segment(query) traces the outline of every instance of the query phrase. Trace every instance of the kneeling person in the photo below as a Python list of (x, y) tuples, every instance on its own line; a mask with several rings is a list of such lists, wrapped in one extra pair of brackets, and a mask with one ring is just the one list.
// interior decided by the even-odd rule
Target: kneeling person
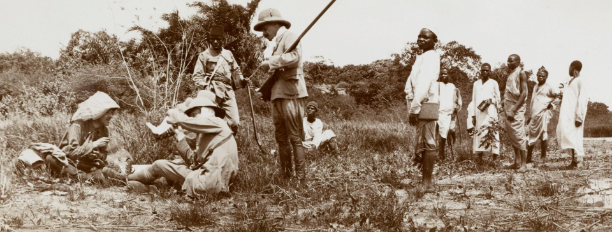
[[(203, 192), (217, 193), (229, 191), (229, 182), (231, 177), (235, 175), (238, 170), (237, 146), (231, 130), (223, 118), (225, 111), (214, 104), (215, 96), (211, 91), (199, 91), (197, 97), (188, 104), (185, 114), (174, 108), (168, 111), (168, 122), (175, 127), (176, 148), (183, 160), (157, 160), (149, 167), (129, 175), (127, 179), (151, 185), (156, 179), (163, 177), (175, 183), (182, 183), (182, 189), (186, 192), (187, 196), (194, 197)], [(195, 144), (190, 146), (185, 135), (186, 132), (192, 132), (197, 134)]]
[(338, 154), (338, 148), (336, 142), (336, 136), (333, 131), (329, 130), (323, 131), (323, 122), (316, 117), (318, 110), (318, 105), (316, 102), (312, 101), (307, 104), (306, 111), (307, 116), (303, 120), (305, 139), (303, 143), (304, 147), (310, 151), (318, 149), (321, 147), (328, 147), (334, 154)]

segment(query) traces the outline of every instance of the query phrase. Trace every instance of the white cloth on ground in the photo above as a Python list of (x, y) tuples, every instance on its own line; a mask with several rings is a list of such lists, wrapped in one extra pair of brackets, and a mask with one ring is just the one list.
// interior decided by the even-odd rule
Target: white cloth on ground
[[(584, 77), (575, 78), (565, 85), (561, 104), (556, 134), (559, 146), (563, 149), (574, 149), (576, 157), (582, 157), (586, 154), (584, 152), (583, 141), (584, 123), (587, 111), (588, 101), (588, 97), (585, 91), (585, 85), (582, 81)], [(579, 121), (583, 123), (578, 127), (575, 126), (575, 121)]]
[[(498, 83), (494, 80), (489, 78), (483, 85), (482, 80), (478, 80), (474, 83), (472, 100), (473, 106), (473, 111), (476, 118), (476, 124), (475, 126), (476, 132), (474, 136), (473, 150), (474, 152), (485, 151), (489, 151), (495, 154), (499, 154), (500, 148), (499, 133), (495, 133), (496, 142), (487, 149), (480, 146), (485, 136), (488, 132), (483, 126), (491, 125), (491, 121), (498, 119), (498, 105), (500, 102), (500, 95)], [(492, 99), (492, 104), (490, 104), (488, 108), (483, 111), (481, 111), (477, 108), (480, 103), (488, 99)]]
[(304, 117), (303, 120), (305, 140), (303, 142), (304, 147), (309, 150), (318, 149), (321, 143), (328, 141), (336, 136), (333, 131), (329, 130), (323, 131), (323, 122), (318, 118), (312, 123), (307, 120), (307, 117)]
[(417, 56), (406, 84), (405, 89), (406, 96), (408, 100), (411, 100), (411, 104), (408, 111), (412, 114), (418, 114), (421, 109), (421, 104), (425, 99), (428, 102), (438, 103), (438, 98), (437, 79), (439, 78), (440, 66), (440, 56), (435, 50), (430, 50)]

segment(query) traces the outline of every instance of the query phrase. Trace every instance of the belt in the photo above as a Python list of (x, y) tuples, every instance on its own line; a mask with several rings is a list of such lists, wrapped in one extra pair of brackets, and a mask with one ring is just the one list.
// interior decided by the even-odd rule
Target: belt
[(225, 77), (215, 75), (212, 80), (213, 81), (221, 82), (228, 85), (231, 85), (231, 83), (229, 79)]

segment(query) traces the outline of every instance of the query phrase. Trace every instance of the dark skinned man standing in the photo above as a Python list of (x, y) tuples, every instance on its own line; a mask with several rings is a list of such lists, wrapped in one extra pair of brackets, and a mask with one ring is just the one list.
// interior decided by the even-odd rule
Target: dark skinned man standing
[(433, 170), (437, 153), (436, 140), (436, 120), (419, 120), (419, 115), (423, 102), (428, 102), (437, 103), (439, 97), (437, 83), (440, 71), (440, 55), (434, 50), (434, 46), (438, 39), (436, 34), (430, 29), (424, 28), (419, 32), (417, 43), (423, 54), (417, 56), (407, 81), (405, 91), (407, 95), (407, 100), (410, 101), (409, 113), (410, 111), (409, 122), (411, 126), (416, 126), (415, 153), (415, 161), (421, 163), (422, 167), (422, 183), (425, 190), (430, 192), (433, 190), (432, 181)]
[(508, 57), (507, 65), (510, 73), (506, 81), (506, 86), (504, 96), (504, 110), (506, 115), (505, 128), (506, 134), (515, 151), (515, 155), (514, 164), (510, 168), (515, 169), (524, 170), (525, 166), (527, 149), (526, 144), (527, 142), (525, 128), (525, 118), (527, 91), (527, 76), (520, 65), (521, 61), (519, 55), (513, 54)]
[(569, 68), (569, 73), (571, 78), (568, 83), (564, 83), (565, 87), (563, 91), (562, 100), (557, 128), (557, 138), (559, 146), (563, 149), (571, 149), (572, 162), (568, 168), (573, 169), (580, 168), (582, 165), (582, 161), (585, 154), (583, 144), (584, 122), (587, 110), (588, 98), (585, 88), (584, 77), (580, 76), (580, 73), (582, 69), (582, 63), (576, 60), (572, 62)]

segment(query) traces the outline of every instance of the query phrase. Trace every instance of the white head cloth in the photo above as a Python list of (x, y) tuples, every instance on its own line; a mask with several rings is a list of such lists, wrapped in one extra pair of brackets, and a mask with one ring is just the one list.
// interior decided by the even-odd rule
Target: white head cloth
[(85, 121), (90, 120), (96, 120), (103, 116), (109, 109), (120, 108), (118, 104), (107, 94), (103, 92), (98, 91), (93, 95), (83, 102), (78, 105), (78, 108), (71, 120), (72, 121), (81, 120)]

